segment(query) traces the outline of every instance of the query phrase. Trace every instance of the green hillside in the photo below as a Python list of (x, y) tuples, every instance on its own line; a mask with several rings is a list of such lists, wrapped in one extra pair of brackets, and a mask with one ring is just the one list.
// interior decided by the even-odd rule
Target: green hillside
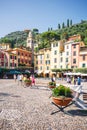
[[(41, 49), (46, 47), (50, 47), (51, 40), (52, 41), (57, 40), (61, 40), (66, 39), (67, 40), (69, 36), (74, 36), (72, 35), (80, 34), (83, 42), (84, 42), (86, 46), (87, 44), (87, 21), (85, 21), (81, 20), (81, 22), (77, 24), (73, 24), (67, 23), (66, 27), (64, 23), (63, 23), (61, 28), (60, 24), (58, 24), (58, 29), (54, 30), (51, 28), (52, 29), (48, 29), (48, 31), (41, 34), (40, 37), (41, 41), (39, 45), (38, 49)], [(69, 23), (69, 20), (68, 21)]]
[(4, 42), (5, 43), (10, 43), (8, 42), (13, 43), (11, 44), (15, 47), (16, 46), (24, 45), (25, 47), (26, 43), (26, 40), (28, 35), (28, 31), (15, 31), (17, 32), (13, 32), (0, 39), (0, 43)]
[[(67, 24), (66, 26), (63, 22), (61, 27), (59, 23), (58, 26), (59, 27), (55, 30), (48, 28), (48, 31), (46, 32), (40, 33), (39, 35), (38, 30), (39, 29), (33, 29), (33, 31), (34, 37), (36, 42), (40, 44), (39, 45), (37, 49), (36, 47), (37, 51), (39, 49), (50, 47), (50, 43), (55, 40), (66, 39), (68, 39), (68, 37), (73, 35), (80, 34), (82, 39), (83, 42), (84, 40), (84, 42), (87, 46), (87, 21), (85, 20), (86, 21), (81, 20), (81, 22), (76, 24), (72, 24), (72, 20), (71, 22), (68, 18), (67, 23)], [(7, 43), (10, 42), (12, 46), (13, 47), (18, 46), (22, 46), (20, 45), (26, 46), (26, 41), (29, 31), (30, 30), (25, 30), (27, 31), (18, 31), (10, 33), (4, 37), (0, 39), (0, 43), (5, 42), (3, 43)], [(36, 31), (37, 33), (34, 32)]]

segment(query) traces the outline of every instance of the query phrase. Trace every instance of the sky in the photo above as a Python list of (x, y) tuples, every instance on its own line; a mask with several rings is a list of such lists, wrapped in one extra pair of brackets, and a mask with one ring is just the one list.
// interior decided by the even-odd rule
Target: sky
[(22, 31), (28, 29), (33, 30), (31, 29), (36, 28), (38, 29), (40, 33), (47, 31), (48, 29), (52, 27), (54, 30), (57, 29), (59, 23), (61, 26), (64, 21), (65, 25), (67, 23), (67, 19), (71, 20), (72, 18), (72, 22), (73, 24), (78, 23), (80, 23), (81, 20), (87, 20), (87, 0), (0, 0), (0, 38), (3, 37), (8, 34), (12, 32), (18, 31)]

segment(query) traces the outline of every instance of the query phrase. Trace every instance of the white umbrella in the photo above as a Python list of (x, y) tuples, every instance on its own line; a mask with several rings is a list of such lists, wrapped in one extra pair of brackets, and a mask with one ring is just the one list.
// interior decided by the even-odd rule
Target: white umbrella
[(80, 75), (82, 74), (80, 72), (76, 73), (68, 72), (70, 73), (66, 73), (63, 75), (68, 75), (71, 76), (69, 75), (74, 76), (77, 75), (75, 76)]
[(87, 74), (83, 73), (83, 74), (80, 75), (82, 76), (87, 76)]

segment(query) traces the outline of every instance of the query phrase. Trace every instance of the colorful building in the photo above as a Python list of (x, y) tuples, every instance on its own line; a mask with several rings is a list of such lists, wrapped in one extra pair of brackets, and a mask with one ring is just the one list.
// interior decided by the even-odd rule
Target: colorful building
[(0, 51), (0, 68), (8, 68), (8, 58), (6, 52), (5, 52), (1, 50)]
[(87, 69), (87, 47), (81, 47), (80, 49), (79, 62), (79, 68), (85, 68), (86, 67)]
[(78, 68), (79, 66), (79, 64), (80, 60), (79, 62), (80, 58), (79, 60), (80, 52), (80, 48), (83, 47), (84, 47), (84, 43), (82, 42), (73, 42), (72, 45), (72, 49), (71, 53), (72, 51), (71, 60), (72, 58), (71, 64), (71, 68)]
[(0, 46), (0, 50), (9, 50), (11, 48), (11, 44), (9, 43), (1, 43)]
[(27, 49), (13, 48), (15, 49), (11, 49), (7, 51), (9, 54), (13, 54), (16, 55), (17, 58), (16, 59), (17, 67), (22, 66), (31, 67), (32, 65), (32, 52), (30, 51), (25, 50)]

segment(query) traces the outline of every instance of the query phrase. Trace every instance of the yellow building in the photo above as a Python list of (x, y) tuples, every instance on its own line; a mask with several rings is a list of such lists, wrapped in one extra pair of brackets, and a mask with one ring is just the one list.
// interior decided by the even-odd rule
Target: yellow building
[(38, 54), (36, 53), (34, 53), (34, 72), (37, 73), (38, 73)]
[(37, 54), (38, 66), (38, 74), (42, 76), (43, 76), (44, 68), (44, 49), (43, 49), (39, 50), (39, 52)]
[(9, 43), (1, 43), (0, 45), (0, 49), (3, 50), (9, 50), (11, 48), (11, 44)]
[(36, 73), (37, 71), (38, 75), (40, 75), (45, 77), (49, 77), (51, 70), (50, 61), (51, 57), (50, 52), (51, 54), (51, 48), (45, 48), (40, 50), (39, 51), (39, 52), (34, 55), (34, 69)]
[(43, 72), (45, 77), (49, 77), (51, 72), (51, 59), (50, 61), (51, 57), (51, 48), (45, 48), (44, 51), (44, 71)]

